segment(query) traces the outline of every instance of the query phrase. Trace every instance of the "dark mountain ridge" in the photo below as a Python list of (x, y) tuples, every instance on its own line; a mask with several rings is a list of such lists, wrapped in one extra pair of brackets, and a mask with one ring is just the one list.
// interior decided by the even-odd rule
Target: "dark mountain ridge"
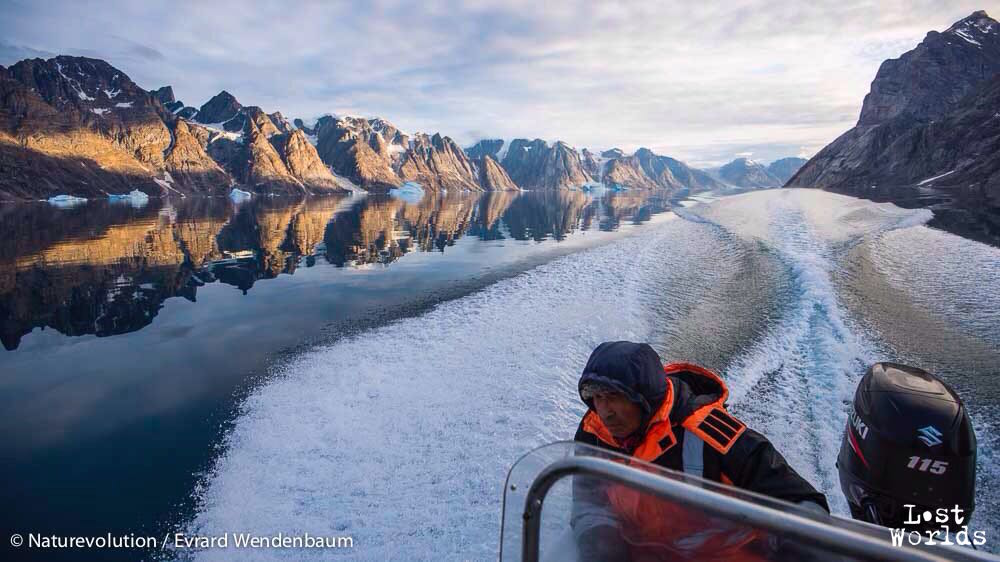
[(1000, 61), (1000, 23), (979, 10), (940, 33), (932, 30), (916, 48), (882, 64), (863, 103), (858, 123), (819, 152), (785, 184), (789, 187), (815, 187), (909, 205), (927, 205), (934, 199), (944, 205), (934, 221), (949, 223), (951, 231), (960, 223), (976, 224), (968, 235), (994, 243), (1000, 241)]

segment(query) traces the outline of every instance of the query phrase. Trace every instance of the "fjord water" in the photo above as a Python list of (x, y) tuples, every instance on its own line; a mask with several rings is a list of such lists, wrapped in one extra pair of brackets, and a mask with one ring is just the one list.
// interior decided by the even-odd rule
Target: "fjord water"
[[(199, 510), (184, 530), (211, 535), (235, 528), (254, 532), (353, 536), (354, 551), (333, 553), (356, 559), (488, 559), (496, 556), (502, 481), (506, 471), (520, 454), (546, 442), (572, 438), (583, 409), (576, 390), (577, 375), (592, 348), (605, 339), (650, 340), (666, 360), (691, 360), (720, 370), (732, 388), (732, 411), (770, 437), (797, 470), (826, 493), (836, 514), (848, 514), (837, 480), (835, 461), (854, 388), (867, 366), (876, 360), (899, 360), (932, 369), (956, 387), (968, 404), (979, 437), (978, 498), (973, 528), (985, 529), (994, 549), (997, 541), (997, 437), (1000, 361), (1000, 250), (926, 227), (931, 214), (812, 190), (771, 190), (678, 208), (673, 219), (647, 225), (616, 241), (559, 258), (418, 314), (309, 349), (273, 367), (275, 377), (248, 395), (215, 465), (196, 494)], [(233, 553), (206, 549), (196, 557), (222, 561)], [(248, 559), (274, 559), (275, 551), (241, 552)], [(302, 552), (301, 558), (331, 556)]]
[[(595, 198), (580, 192), (429, 196), (413, 204), (385, 197), (261, 198), (238, 204), (224, 198), (153, 199), (141, 207), (102, 201), (63, 209), (41, 203), (0, 206), (0, 335), (0, 435), (3, 439), (3, 528), (68, 535), (149, 534), (159, 537), (189, 510), (199, 473), (211, 466), (222, 434), (241, 398), (272, 370), (268, 366), (315, 344), (423, 311), (437, 302), (462, 295), (554, 257), (620, 237), (642, 223), (661, 220), (668, 203), (655, 195), (612, 194)], [(135, 560), (135, 553), (106, 551), (101, 556)]]
[[(927, 227), (930, 213), (810, 190), (775, 190), (682, 204), (665, 214), (666, 201), (630, 193), (593, 198), (575, 192), (427, 199), (416, 205), (375, 198), (286, 202), (265, 199), (235, 207), (226, 200), (199, 200), (142, 208), (107, 207), (111, 219), (95, 219), (95, 209), (49, 210), (15, 221), (33, 234), (5, 235), (15, 222), (3, 217), (4, 238), (19, 244), (1, 255), (16, 277), (3, 279), (4, 344), (13, 350), (0, 355), (5, 461), (7, 527), (93, 532), (180, 529), (209, 536), (227, 531), (352, 536), (356, 548), (334, 554), (351, 559), (488, 559), (497, 556), (502, 478), (519, 455), (544, 442), (571, 438), (583, 409), (575, 389), (579, 370), (593, 346), (608, 339), (650, 340), (665, 360), (690, 360), (721, 371), (731, 387), (733, 412), (769, 436), (797, 469), (826, 493), (837, 513), (846, 514), (833, 466), (853, 389), (868, 363), (889, 358), (932, 369), (954, 385), (969, 405), (980, 443), (976, 525), (999, 541), (995, 426), (1000, 418), (1000, 250)], [(272, 559), (289, 552), (242, 550), (240, 559)], [(195, 557), (230, 560), (235, 553), (207, 549)], [(296, 558), (331, 556), (301, 551)]]

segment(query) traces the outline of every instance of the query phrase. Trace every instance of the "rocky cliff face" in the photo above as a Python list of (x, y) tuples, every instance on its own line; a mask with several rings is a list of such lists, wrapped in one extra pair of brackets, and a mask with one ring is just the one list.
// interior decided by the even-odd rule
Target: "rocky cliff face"
[(500, 164), (491, 156), (487, 154), (478, 160), (476, 162), (479, 172), (479, 183), (485, 191), (517, 191), (519, 189)]
[(171, 178), (187, 186), (195, 193), (209, 194), (218, 190), (219, 185), (224, 186), (229, 184), (229, 177), (223, 170), (208, 154), (203, 147), (203, 143), (196, 137), (191, 128), (183, 119), (175, 121), (173, 133), (174, 138), (173, 145), (165, 161), (165, 166)]
[(584, 169), (579, 153), (568, 145), (560, 141), (550, 146), (545, 141), (538, 139), (531, 141), (524, 139), (514, 139), (501, 163), (510, 177), (521, 189), (548, 189), (575, 188), (595, 180)]
[(679, 184), (689, 189), (693, 192), (706, 191), (723, 188), (723, 185), (706, 171), (692, 167), (683, 162), (667, 156), (658, 156), (670, 170), (673, 176)]
[(270, 191), (282, 193), (303, 191), (302, 186), (292, 175), (265, 133), (253, 121), (248, 121), (246, 125), (246, 131), (244, 135), (244, 157), (243, 166), (237, 168), (240, 180), (247, 185), (261, 191)]
[(622, 187), (630, 189), (656, 189), (658, 185), (654, 179), (646, 175), (637, 157), (633, 155), (610, 160), (605, 167), (605, 172), (601, 181), (606, 185), (614, 187)]
[(993, 136), (998, 110), (994, 78), (1000, 70), (1000, 24), (980, 10), (957, 22), (944, 32), (930, 32), (918, 46), (897, 59), (884, 61), (865, 100), (857, 125), (836, 139), (805, 164), (786, 184), (791, 187), (818, 187), (856, 194), (879, 190), (901, 188), (900, 197), (917, 185), (946, 187), (981, 192), (983, 197), (994, 200), (1000, 195), (1000, 185), (991, 170), (997, 169), (999, 156)]
[(330, 190), (338, 190), (342, 188), (330, 171), (320, 159), (315, 148), (308, 140), (304, 132), (300, 130), (294, 130), (288, 133), (278, 135), (274, 141), (281, 158), (285, 163), (290, 174), (304, 185), (309, 191)]
[(635, 152), (634, 156), (638, 161), (641, 168), (645, 175), (650, 178), (659, 186), (666, 189), (679, 189), (685, 186), (673, 175), (670, 163), (670, 159), (657, 155), (650, 150), (645, 148), (641, 148)]
[(767, 171), (772, 175), (779, 180), (781, 186), (785, 184), (806, 162), (806, 159), (795, 157), (786, 157), (774, 161), (767, 166)]
[(483, 158), (485, 156), (489, 156), (495, 160), (500, 161), (499, 154), (504, 144), (503, 139), (485, 139), (480, 141), (465, 150), (469, 158), (476, 160)]
[(84, 123), (103, 135), (120, 149), (130, 154), (141, 163), (162, 169), (164, 153), (171, 143), (170, 133), (163, 120), (167, 113), (156, 99), (122, 73), (104, 61), (89, 58), (60, 56), (46, 61), (39, 59), (21, 61), (10, 68), (9, 73), (12, 78), (40, 95), (45, 102), (60, 112), (69, 111), (78, 114)]
[(0, 158), (4, 170), (0, 177), (0, 198), (45, 197), (72, 190), (85, 195), (127, 192), (137, 188), (156, 195), (161, 190), (152, 180), (156, 170), (163, 170), (165, 152), (171, 144), (171, 134), (162, 118), (169, 115), (158, 101), (105, 61), (78, 57), (55, 57), (48, 60), (32, 59), (19, 62), (0, 74)]
[(176, 112), (184, 107), (183, 102), (176, 100), (171, 86), (164, 86), (158, 89), (148, 92), (163, 105), (167, 110), (175, 113)]
[(997, 23), (983, 11), (977, 11), (956, 23), (944, 32), (931, 31), (917, 47), (898, 58), (883, 61), (872, 84), (871, 91), (866, 95), (858, 122), (859, 127), (877, 125), (904, 114), (920, 121), (926, 121), (951, 110), (980, 83), (1000, 71), (1000, 30)]
[(478, 176), (466, 154), (449, 138), (436, 134), (432, 136), (422, 134), (414, 136), (411, 146), (404, 153), (399, 169), (400, 179), (419, 183), (425, 188), (433, 191), (452, 190), (482, 191)]
[(314, 130), (317, 140), (316, 148), (320, 158), (339, 175), (344, 177), (366, 190), (384, 190), (401, 185), (402, 182), (394, 169), (394, 162), (407, 147), (397, 144), (389, 144), (367, 119), (352, 117), (336, 117), (324, 116), (316, 124)]
[(583, 167), (590, 176), (598, 179), (602, 177), (602, 167), (598, 162), (597, 157), (588, 149), (584, 148), (581, 152), (581, 159)]

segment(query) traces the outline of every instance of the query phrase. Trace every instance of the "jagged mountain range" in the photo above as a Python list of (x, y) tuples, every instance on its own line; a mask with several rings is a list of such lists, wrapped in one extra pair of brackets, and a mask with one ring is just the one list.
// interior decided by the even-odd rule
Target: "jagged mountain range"
[(1000, 24), (980, 10), (955, 23), (944, 32), (930, 31), (920, 44), (898, 58), (883, 61), (865, 98), (857, 124), (815, 155), (786, 184), (793, 187), (818, 187), (858, 195), (890, 193), (889, 200), (899, 200), (932, 190), (971, 200), (977, 209), (989, 208), (992, 217), (1000, 216), (1000, 41)]
[(0, 199), (37, 199), (62, 194), (84, 197), (99, 197), (139, 190), (151, 195), (224, 194), (237, 187), (259, 193), (314, 194), (358, 189), (384, 191), (413, 182), (430, 191), (497, 191), (577, 188), (597, 183), (623, 188), (703, 191), (731, 187), (776, 187), (780, 182), (731, 181), (643, 148), (630, 155), (616, 149), (596, 155), (587, 149), (579, 151), (563, 142), (523, 139), (482, 141), (464, 151), (452, 138), (439, 134), (406, 134), (385, 119), (326, 115), (311, 125), (244, 104), (224, 90), (197, 108), (178, 101), (169, 85), (148, 92), (106, 61), (61, 55), (48, 60), (29, 59), (0, 70)]
[(1000, 208), (1000, 24), (979, 10), (942, 32), (931, 31), (915, 49), (882, 64), (864, 101), (857, 124), (803, 165), (800, 159), (783, 159), (766, 166), (741, 158), (717, 169), (701, 170), (643, 148), (630, 155), (616, 149), (597, 152), (539, 139), (486, 140), (464, 150), (449, 137), (439, 134), (407, 134), (384, 119), (327, 116), (310, 125), (243, 104), (224, 90), (197, 109), (175, 99), (171, 86), (146, 91), (106, 61), (61, 55), (47, 60), (29, 59), (0, 70), (0, 199), (37, 199), (59, 194), (96, 197), (139, 190), (151, 195), (222, 194), (236, 186), (260, 193), (313, 194), (359, 188), (381, 192), (413, 181), (429, 191), (490, 191), (577, 188), (597, 183), (631, 189), (691, 190), (752, 189), (782, 185), (825, 188), (857, 194), (876, 188), (923, 187), (977, 194), (990, 205)]

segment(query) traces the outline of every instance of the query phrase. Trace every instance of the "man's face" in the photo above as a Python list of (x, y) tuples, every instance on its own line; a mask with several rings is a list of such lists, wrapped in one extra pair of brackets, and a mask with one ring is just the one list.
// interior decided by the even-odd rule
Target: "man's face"
[(593, 393), (592, 401), (594, 409), (600, 417), (602, 421), (615, 438), (619, 441), (639, 429), (642, 417), (642, 409), (621, 393), (609, 390), (601, 390)]

